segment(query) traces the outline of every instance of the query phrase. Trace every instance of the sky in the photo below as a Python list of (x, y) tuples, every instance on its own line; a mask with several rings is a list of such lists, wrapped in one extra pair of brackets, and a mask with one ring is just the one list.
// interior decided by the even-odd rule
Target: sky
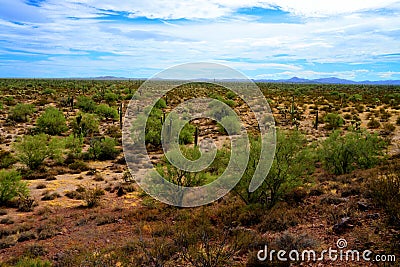
[(165, 69), (179, 64), (197, 62), (219, 63), (235, 69), (254, 79), (284, 79), (296, 76), (309, 79), (335, 77), (357, 81), (370, 80), (400, 80), (400, 1), (391, 0), (237, 0), (74, 0), (0, 0), (0, 77), (57, 78), (112, 76), (134, 78), (148, 78)]

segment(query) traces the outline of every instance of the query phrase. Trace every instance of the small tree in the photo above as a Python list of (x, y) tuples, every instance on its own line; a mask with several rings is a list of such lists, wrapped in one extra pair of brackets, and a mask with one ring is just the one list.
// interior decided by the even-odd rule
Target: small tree
[(386, 145), (384, 141), (376, 134), (370, 134), (365, 131), (354, 131), (342, 136), (340, 131), (335, 131), (323, 142), (320, 151), (320, 157), (326, 169), (332, 173), (339, 175), (340, 174), (348, 173), (354, 169), (357, 166), (361, 168), (369, 168), (374, 166), (378, 161), (378, 156), (382, 154), (382, 150)]
[[(178, 186), (179, 189), (178, 192), (174, 192), (174, 196), (176, 196), (177, 203), (182, 204), (183, 196), (184, 193), (183, 188), (186, 187), (191, 187), (203, 185), (206, 180), (206, 176), (205, 172), (192, 172), (182, 169), (176, 167), (170, 163), (166, 157), (164, 156), (162, 164), (158, 165), (156, 169), (160, 175), (170, 182)], [(181, 151), (185, 158), (191, 160), (197, 160), (201, 155), (200, 151), (197, 147), (193, 148), (182, 146)], [(173, 159), (179, 162), (180, 156), (177, 150), (173, 150), (168, 153), (168, 157)], [(183, 164), (181, 161), (178, 165), (182, 166)]]
[(98, 117), (94, 114), (83, 113), (79, 113), (76, 117), (71, 120), (70, 125), (73, 130), (74, 135), (82, 136), (84, 137), (88, 136), (92, 136), (94, 134), (99, 132), (99, 121)]
[(68, 149), (68, 155), (72, 156), (74, 158), (79, 158), (81, 157), (83, 142), (83, 137), (79, 136), (69, 135), (65, 140), (65, 148)]
[(64, 144), (55, 138), (49, 140), (48, 136), (45, 134), (41, 134), (33, 136), (26, 135), (20, 142), (14, 143), (14, 147), (17, 153), (17, 156), (20, 161), (26, 165), (31, 169), (37, 169), (43, 162), (47, 158), (60, 158), (63, 145)]
[(119, 96), (116, 94), (111, 92), (107, 92), (106, 94), (105, 92), (104, 99), (107, 103), (107, 104), (112, 105), (119, 99)]
[(97, 114), (101, 117), (105, 117), (103, 118), (108, 119), (110, 118), (114, 120), (117, 120), (118, 118), (118, 114), (117, 110), (111, 107), (106, 104), (101, 104), (96, 107), (95, 112)]
[(306, 141), (304, 137), (297, 131), (291, 131), (285, 132), (281, 131), (277, 131), (277, 141), (274, 159), (269, 172), (262, 185), (255, 192), (249, 192), (248, 189), (252, 178), (257, 166), (260, 157), (261, 145), (261, 138), (251, 138), (251, 145), (250, 156), (247, 168), (242, 178), (234, 190), (246, 204), (250, 204), (259, 203), (271, 208), (279, 201), (280, 197), (294, 188), (302, 184), (302, 177), (306, 175), (312, 168), (311, 162), (313, 157), (309, 149), (305, 147)]
[(0, 206), (5, 204), (9, 201), (18, 196), (28, 196), (29, 192), (29, 191), (25, 182), (21, 181), (21, 176), (17, 171), (13, 170), (0, 170)]
[(103, 160), (116, 159), (114, 158), (118, 155), (118, 151), (115, 147), (115, 140), (111, 138), (105, 137), (107, 138), (96, 138), (92, 139), (90, 143), (89, 154), (90, 158), (94, 159)]
[(82, 110), (82, 111), (91, 113), (95, 111), (96, 107), (96, 103), (90, 98), (85, 96), (81, 96), (77, 98), (77, 107)]
[(37, 120), (37, 126), (40, 132), (41, 132), (52, 135), (58, 135), (64, 132), (68, 129), (66, 124), (66, 120), (65, 117), (61, 111), (53, 107), (48, 107), (45, 111)]
[(343, 126), (344, 122), (343, 118), (339, 115), (335, 113), (328, 113), (324, 118), (325, 128), (329, 130), (333, 130)]
[(34, 113), (35, 111), (35, 109), (33, 105), (29, 104), (16, 104), (10, 111), (8, 117), (9, 120), (12, 120), (16, 122), (24, 122), (28, 121), (28, 116)]

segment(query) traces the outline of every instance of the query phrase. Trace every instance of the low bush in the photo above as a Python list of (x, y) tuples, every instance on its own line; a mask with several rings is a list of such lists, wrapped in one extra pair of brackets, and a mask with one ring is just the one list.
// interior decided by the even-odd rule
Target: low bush
[(8, 168), (13, 165), (13, 164), (17, 162), (17, 161), (12, 155), (9, 151), (5, 151), (1, 149), (0, 150), (0, 167), (1, 169), (5, 168), (4, 169)]
[(103, 189), (101, 189), (97, 187), (93, 188), (85, 188), (85, 190), (80, 194), (82, 194), (82, 198), (84, 201), (87, 207), (89, 207), (89, 208), (97, 206), (100, 202), (101, 196), (105, 194)]
[(339, 115), (335, 113), (328, 113), (324, 118), (325, 128), (329, 130), (337, 129), (338, 128), (342, 126), (343, 126), (344, 122), (343, 118)]
[(81, 172), (86, 171), (90, 170), (89, 169), (89, 167), (84, 161), (78, 160), (68, 165), (68, 167), (72, 170)]
[(114, 139), (106, 137), (107, 138), (93, 138), (90, 142), (90, 147), (88, 153), (89, 157), (92, 159), (102, 160), (106, 160), (115, 159), (119, 152), (115, 147), (116, 144)]
[(117, 120), (118, 118), (118, 114), (117, 110), (111, 107), (106, 104), (101, 104), (96, 107), (95, 112), (97, 115), (103, 118), (108, 119)]
[(395, 226), (400, 227), (400, 175), (398, 171), (400, 166), (398, 165), (389, 165), (385, 171), (379, 175), (371, 177), (371, 178), (367, 184), (367, 188), (369, 189), (369, 193), (372, 197), (376, 204), (385, 209), (389, 216), (389, 222)]
[(33, 136), (26, 135), (20, 142), (14, 143), (14, 147), (17, 153), (17, 156), (20, 161), (26, 165), (31, 169), (37, 169), (43, 162), (46, 158), (61, 159), (61, 153), (64, 146), (63, 142), (56, 138), (49, 139), (46, 134), (41, 134)]
[(20, 195), (20, 196), (17, 202), (18, 206), (18, 211), (23, 212), (29, 212), (34, 210), (34, 208), (37, 204), (33, 198), (27, 195)]
[(58, 135), (68, 130), (65, 117), (61, 111), (53, 107), (50, 107), (45, 110), (45, 112), (37, 119), (36, 123), (39, 130), (41, 132), (51, 135)]
[(120, 97), (116, 94), (111, 92), (108, 92), (104, 94), (104, 99), (107, 103), (108, 104), (110, 105), (115, 103), (119, 98)]
[(48, 260), (34, 259), (26, 258), (22, 258), (24, 259), (21, 259), (13, 266), (18, 267), (50, 267), (53, 265)]
[(377, 120), (374, 118), (373, 118), (367, 123), (367, 127), (370, 129), (376, 129), (380, 127), (381, 125), (378, 120)]
[(337, 175), (348, 173), (353, 170), (356, 166), (364, 169), (372, 167), (378, 162), (378, 158), (381, 154), (386, 145), (384, 141), (376, 134), (370, 134), (365, 131), (357, 131), (351, 132), (342, 136), (340, 131), (335, 131), (322, 143), (322, 147), (319, 151), (321, 159), (325, 167), (328, 171)]
[(4, 205), (9, 201), (16, 197), (21, 196), (26, 196), (30, 193), (29, 192), (27, 185), (25, 182), (21, 181), (21, 176), (17, 171), (13, 170), (8, 171), (6, 170), (0, 170), (0, 205)]
[(303, 177), (313, 170), (314, 154), (312, 148), (306, 146), (306, 140), (300, 132), (296, 131), (278, 131), (276, 144), (275, 157), (273, 158), (272, 165), (266, 178), (259, 188), (253, 192), (248, 191), (249, 186), (257, 167), (261, 152), (261, 141), (260, 137), (250, 139), (250, 156), (246, 170), (242, 178), (234, 189), (234, 190), (246, 204), (257, 203), (261, 204), (267, 207), (271, 208), (286, 194), (303, 183)]
[(70, 125), (73, 130), (73, 132), (75, 135), (84, 137), (91, 136), (99, 132), (99, 121), (98, 117), (94, 114), (83, 113), (79, 113), (76, 117), (71, 120)]
[(8, 117), (8, 119), (16, 122), (24, 122), (28, 121), (28, 116), (34, 113), (35, 111), (35, 109), (33, 105), (29, 104), (16, 104), (10, 111)]
[(91, 98), (85, 96), (81, 96), (77, 98), (77, 107), (81, 110), (85, 112), (87, 112), (91, 113), (95, 111), (97, 105), (96, 104)]

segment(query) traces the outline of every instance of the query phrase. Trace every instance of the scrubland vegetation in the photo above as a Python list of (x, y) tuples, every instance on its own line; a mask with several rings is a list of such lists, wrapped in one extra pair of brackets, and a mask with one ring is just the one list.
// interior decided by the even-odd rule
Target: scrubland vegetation
[[(192, 161), (201, 156), (197, 144), (203, 138), (212, 138), (217, 144), (217, 155), (212, 165), (197, 174), (175, 168), (162, 153), (161, 130), (168, 112), (185, 100), (205, 96), (219, 100), (234, 109), (245, 125), (250, 138), (250, 157), (242, 179), (228, 195), (207, 206), (189, 209), (169, 206), (155, 200), (139, 188), (128, 170), (122, 150), (122, 119), (128, 103), (142, 82), (137, 80), (130, 81), (0, 80), (0, 266), (289, 266), (276, 262), (262, 263), (257, 260), (256, 253), (266, 245), (273, 249), (309, 249), (322, 250), (335, 245), (337, 239), (346, 238), (350, 249), (370, 249), (376, 253), (399, 254), (400, 243), (400, 87), (351, 85), (258, 84), (271, 107), (275, 121), (277, 144), (271, 169), (262, 185), (254, 192), (247, 191), (260, 155), (260, 139), (255, 118), (247, 104), (232, 92), (221, 87), (206, 83), (190, 83), (176, 88), (156, 103), (147, 121), (145, 140), (152, 163), (167, 180), (180, 186), (199, 186), (213, 181), (224, 172), (230, 157), (230, 146), (226, 132), (219, 123), (210, 119), (196, 119), (185, 125), (179, 136), (182, 153)], [(209, 111), (237, 134), (241, 129), (227, 112), (210, 104)], [(272, 127), (269, 120), (262, 122)]]

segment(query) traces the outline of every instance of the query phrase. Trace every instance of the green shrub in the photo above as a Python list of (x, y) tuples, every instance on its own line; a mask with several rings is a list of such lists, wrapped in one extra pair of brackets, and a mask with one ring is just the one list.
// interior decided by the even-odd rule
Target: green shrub
[(11, 106), (9, 105), (13, 105), (15, 104), (14, 97), (12, 96), (5, 96), (4, 98), (3, 96), (3, 101), (5, 104)]
[(155, 109), (162, 109), (167, 107), (165, 100), (162, 98), (160, 98), (156, 103), (154, 106)]
[(12, 156), (12, 155), (9, 151), (5, 151), (1, 149), (0, 150), (0, 168), (8, 168), (12, 165), (18, 161)]
[[(230, 107), (235, 107), (236, 105), (235, 101), (234, 101), (231, 99), (226, 99), (221, 96), (217, 95), (212, 95), (214, 94), (210, 95), (210, 97), (215, 99), (219, 101), (224, 103)], [(231, 94), (230, 96), (232, 96)]]
[(41, 134), (33, 136), (26, 135), (20, 142), (14, 143), (14, 147), (17, 153), (17, 156), (20, 161), (26, 165), (31, 169), (37, 169), (43, 162), (47, 158), (52, 158), (57, 159), (61, 157), (61, 152), (63, 148), (64, 144), (59, 140), (55, 138), (49, 139), (46, 134)]
[(70, 125), (73, 130), (73, 133), (76, 135), (85, 137), (87, 136), (91, 136), (94, 134), (99, 132), (99, 120), (97, 116), (93, 114), (83, 113), (79, 113), (76, 117), (71, 120)]
[(8, 117), (9, 120), (12, 120), (16, 122), (24, 122), (28, 121), (28, 116), (34, 113), (35, 111), (35, 109), (33, 105), (29, 104), (16, 104), (10, 111)]
[(95, 138), (91, 140), (90, 145), (89, 151), (88, 151), (90, 158), (94, 159), (103, 160), (115, 159), (119, 152), (115, 147), (116, 144), (114, 139), (106, 137), (107, 138)]
[(56, 91), (54, 89), (46, 88), (48, 89), (44, 89), (41, 93), (43, 95), (52, 95), (56, 94)]
[(379, 121), (374, 118), (373, 118), (368, 122), (367, 127), (371, 129), (376, 129), (380, 127), (381, 126), (379, 122)]
[(109, 105), (110, 105), (116, 102), (119, 98), (119, 96), (117, 94), (110, 92), (106, 93), (105, 92), (104, 99)]
[[(135, 122), (132, 129), (133, 133), (138, 132), (137, 136), (142, 136), (138, 133), (142, 130), (138, 127), (145, 124), (145, 140), (146, 144), (150, 144), (156, 147), (161, 146), (161, 132), (163, 127), (163, 123), (166, 124), (165, 127), (166, 134), (164, 137), (167, 143), (170, 137), (168, 133), (168, 129), (172, 126), (172, 129), (180, 129), (180, 125), (177, 124), (184, 122), (178, 118), (177, 118), (175, 114), (171, 114), (170, 118), (163, 122), (163, 118), (164, 116), (162, 110), (153, 108), (150, 112), (148, 117), (143, 116), (139, 116), (136, 124)], [(195, 129), (193, 125), (186, 123), (179, 134), (179, 144), (188, 144), (193, 142)], [(164, 117), (167, 117), (166, 113)]]
[(396, 126), (391, 123), (385, 123), (383, 126), (383, 128), (385, 132), (385, 133), (389, 134), (395, 131), (396, 127)]
[(96, 104), (91, 98), (85, 96), (81, 96), (77, 98), (77, 107), (83, 111), (86, 112), (93, 113), (95, 110), (97, 105)]
[(74, 158), (80, 158), (82, 151), (83, 141), (84, 141), (82, 137), (78, 136), (70, 135), (65, 140), (65, 148), (69, 150), (68, 153), (70, 155)]
[(358, 101), (362, 101), (363, 98), (362, 95), (358, 94), (355, 94), (353, 95), (349, 98), (351, 102), (352, 101), (354, 102)]
[(275, 154), (270, 170), (266, 178), (260, 187), (255, 192), (248, 192), (249, 186), (255, 172), (260, 157), (261, 145), (261, 141), (260, 137), (250, 139), (251, 148), (250, 151), (250, 156), (246, 170), (242, 178), (234, 190), (246, 204), (259, 203), (271, 208), (279, 201), (281, 197), (303, 183), (302, 177), (307, 175), (313, 168), (313, 164), (314, 156), (311, 149), (306, 146), (306, 139), (297, 131), (277, 131), (277, 138)]
[(107, 119), (112, 118), (110, 119), (117, 120), (118, 118), (118, 114), (117, 110), (111, 107), (106, 104), (101, 104), (97, 106), (95, 110), (95, 113), (99, 115), (99, 116), (104, 118)]
[(227, 91), (226, 97), (229, 99), (233, 100), (236, 96), (236, 94), (234, 92), (230, 91), (228, 93)]
[(23, 196), (27, 196), (29, 192), (27, 186), (26, 182), (21, 181), (21, 177), (19, 173), (17, 171), (13, 170), (8, 171), (6, 170), (0, 170), (0, 205), (3, 205), (14, 198), (22, 195)]
[[(162, 122), (161, 124), (162, 111), (158, 109), (152, 109), (148, 117), (145, 130), (145, 140), (146, 144), (151, 144), (155, 146), (159, 146), (161, 143), (161, 138)], [(144, 118), (139, 118), (142, 119)]]
[(51, 262), (50, 262), (46, 260), (44, 261), (40, 259), (22, 258), (24, 259), (20, 259), (16, 264), (15, 267), (50, 267), (52, 266)]
[(83, 192), (81, 192), (82, 198), (84, 201), (87, 207), (89, 207), (89, 208), (97, 206), (100, 202), (101, 196), (105, 194), (103, 190), (97, 187), (95, 188), (85, 188)]
[(378, 161), (378, 156), (382, 154), (382, 151), (385, 146), (384, 141), (375, 134), (370, 134), (365, 131), (351, 132), (343, 136), (342, 137), (340, 131), (334, 131), (322, 144), (322, 146), (319, 152), (324, 165), (327, 170), (337, 175), (351, 172), (356, 166), (363, 168), (369, 168), (374, 166)]
[(35, 200), (31, 197), (28, 195), (20, 195), (20, 196), (17, 203), (18, 203), (18, 211), (23, 212), (28, 212), (33, 211), (34, 207), (36, 204)]
[[(192, 172), (176, 167), (170, 163), (165, 155), (162, 160), (162, 164), (158, 165), (156, 169), (160, 175), (170, 182), (178, 186), (178, 192), (174, 192), (175, 199), (176, 203), (182, 204), (183, 199), (184, 187), (191, 187), (203, 185), (206, 180), (205, 172)], [(167, 156), (175, 162), (177, 162), (178, 166), (185, 166), (179, 153), (182, 153), (186, 159), (193, 161), (198, 159), (201, 155), (200, 151), (197, 147), (193, 148), (184, 146), (181, 146), (180, 151), (175, 150), (169, 151)]]
[(326, 129), (331, 130), (336, 129), (344, 125), (344, 121), (341, 117), (341, 116), (335, 113), (328, 113), (326, 116), (325, 114), (324, 121)]
[(61, 111), (53, 107), (50, 107), (45, 110), (45, 112), (37, 119), (36, 123), (39, 130), (41, 132), (51, 135), (58, 135), (68, 130), (66, 123), (66, 119)]
[(179, 135), (179, 143), (182, 144), (189, 144), (194, 142), (194, 137), (195, 127), (192, 125), (188, 123), (183, 127), (183, 128)]
[(77, 161), (76, 161), (68, 165), (68, 166), (71, 170), (75, 170), (80, 172), (87, 171), (90, 169), (88, 165), (84, 162), (79, 160)]

